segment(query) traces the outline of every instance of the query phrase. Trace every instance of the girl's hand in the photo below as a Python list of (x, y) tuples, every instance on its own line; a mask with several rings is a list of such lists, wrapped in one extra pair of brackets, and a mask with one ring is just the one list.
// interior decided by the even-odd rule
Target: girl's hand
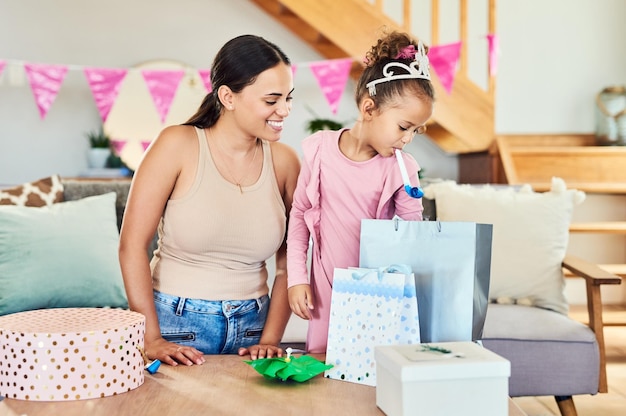
[(240, 347), (237, 354), (241, 356), (245, 355), (250, 354), (251, 360), (255, 360), (259, 358), (283, 357), (283, 351), (281, 348), (274, 345), (266, 344), (259, 344), (248, 347)]
[(292, 312), (301, 318), (307, 320), (311, 320), (311, 315), (310, 310), (314, 310), (314, 303), (312, 293), (309, 284), (302, 284), (293, 286), (288, 289), (288, 294), (289, 304)]
[(205, 361), (203, 353), (192, 347), (184, 346), (169, 342), (162, 338), (158, 338), (158, 339), (146, 344), (146, 354), (151, 360), (158, 359), (162, 362), (172, 366), (176, 366), (180, 364), (190, 366), (194, 364), (199, 365), (203, 364)]

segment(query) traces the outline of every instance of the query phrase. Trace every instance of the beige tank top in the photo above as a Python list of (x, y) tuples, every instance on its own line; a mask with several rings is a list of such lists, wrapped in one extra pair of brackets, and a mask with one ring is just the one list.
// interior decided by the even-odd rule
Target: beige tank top
[(199, 142), (199, 161), (195, 179), (188, 193), (182, 197), (168, 200), (158, 228), (159, 244), (151, 263), (154, 288), (164, 293), (183, 297), (210, 300), (238, 300), (258, 298), (268, 293), (266, 260), (276, 253), (284, 239), (286, 227), (286, 216), (285, 207), (275, 178), (269, 142), (262, 141), (263, 163), (262, 171), (257, 182), (241, 189), (223, 178), (214, 164), (204, 131), (196, 128)]

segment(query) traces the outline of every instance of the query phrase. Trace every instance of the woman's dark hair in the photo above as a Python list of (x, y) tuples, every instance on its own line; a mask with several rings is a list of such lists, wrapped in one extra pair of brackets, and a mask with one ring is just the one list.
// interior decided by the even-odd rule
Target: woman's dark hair
[(279, 47), (261, 37), (253, 35), (241, 35), (230, 40), (218, 51), (211, 68), (211, 79), (212, 91), (206, 95), (196, 113), (184, 124), (202, 128), (208, 128), (214, 125), (221, 115), (222, 107), (217, 94), (218, 89), (223, 85), (227, 86), (235, 93), (242, 91), (245, 87), (254, 83), (258, 75), (268, 69), (272, 68), (281, 62), (287, 65), (291, 64), (289, 59)]

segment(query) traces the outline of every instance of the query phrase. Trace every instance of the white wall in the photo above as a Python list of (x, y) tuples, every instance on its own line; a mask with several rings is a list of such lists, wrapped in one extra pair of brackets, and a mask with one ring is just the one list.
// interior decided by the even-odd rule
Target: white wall
[(595, 94), (606, 86), (626, 84), (626, 56), (624, 52), (626, 35), (626, 3), (622, 0), (553, 0), (549, 1), (533, 0), (520, 1), (500, 0), (497, 24), (501, 40), (501, 62), (498, 78), (496, 117), (496, 130), (500, 133), (562, 133), (566, 132), (591, 133), (594, 129), (593, 113)]
[[(68, 0), (0, 0), (0, 59), (82, 66), (129, 67), (147, 60), (162, 58), (179, 60), (195, 67), (208, 67), (217, 49), (227, 40), (241, 33), (256, 33), (278, 43), (295, 63), (322, 59), (317, 53), (247, 0), (213, 1), (189, 0), (82, 1)], [(549, 2), (530, 0), (522, 2), (499, 0), (498, 5), (497, 32), (501, 40), (496, 111), (496, 129), (497, 133), (593, 132), (593, 95), (607, 85), (626, 84), (626, 54), (622, 53), (626, 31), (623, 19), (626, 14), (626, 3), (622, 0), (553, 0)], [(55, 172), (65, 176), (76, 176), (86, 168), (86, 131), (98, 127), (100, 120), (83, 75), (78, 69), (70, 71), (45, 121), (40, 119), (22, 68), (8, 66), (0, 78), (0, 184), (21, 183)], [(336, 116), (332, 115), (314, 79), (307, 68), (296, 72), (294, 108), (282, 139), (299, 149), (299, 142), (305, 135), (303, 127), (311, 115), (305, 106), (312, 107), (319, 116), (332, 117), (350, 124), (355, 116), (351, 83), (347, 88)], [(447, 155), (425, 138), (420, 138), (408, 147), (431, 177), (457, 178), (456, 155)], [(443, 26), (452, 26), (448, 20), (456, 20), (452, 1), (443, 1)], [(470, 0), (470, 9), (484, 6), (486, 0)], [(473, 28), (473, 44), (483, 43), (479, 37), (480, 29)]]
[[(59, 0), (0, 0), (0, 59), (55, 64), (128, 68), (148, 60), (159, 59), (174, 59), (198, 68), (208, 68), (219, 47), (232, 37), (247, 33), (260, 35), (278, 44), (295, 63), (316, 61), (323, 58), (272, 18), (246, 0), (212, 1), (190, 0), (137, 0), (130, 2), (122, 0), (93, 1)], [(100, 126), (100, 118), (83, 74), (80, 70), (70, 70), (46, 118), (41, 120), (21, 65), (7, 67), (0, 79), (0, 184), (15, 184), (56, 173), (66, 176), (76, 176), (87, 168), (86, 153), (88, 145), (85, 133)], [(333, 116), (316, 82), (307, 67), (296, 72), (294, 108), (285, 128), (283, 140), (299, 149), (299, 142), (305, 136), (304, 125), (312, 116), (305, 106), (312, 108), (320, 117), (331, 117), (351, 123), (354, 118), (353, 83), (348, 86), (337, 115)]]

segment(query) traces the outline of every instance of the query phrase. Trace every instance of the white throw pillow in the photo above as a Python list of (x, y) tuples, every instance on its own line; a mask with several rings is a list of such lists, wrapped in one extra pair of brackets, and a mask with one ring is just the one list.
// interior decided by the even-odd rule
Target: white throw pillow
[(568, 304), (563, 291), (565, 285), (561, 265), (567, 250), (570, 226), (574, 207), (585, 199), (585, 194), (580, 191), (567, 189), (563, 179), (553, 177), (551, 191), (541, 193), (534, 192), (527, 184), (518, 189), (511, 186), (469, 185), (459, 185), (451, 181), (435, 183), (424, 188), (425, 196), (436, 201), (437, 219), (441, 221), (467, 221), (493, 224), (493, 236), (490, 294), (490, 301), (505, 303), (517, 303), (537, 306), (566, 314), (568, 310)]

